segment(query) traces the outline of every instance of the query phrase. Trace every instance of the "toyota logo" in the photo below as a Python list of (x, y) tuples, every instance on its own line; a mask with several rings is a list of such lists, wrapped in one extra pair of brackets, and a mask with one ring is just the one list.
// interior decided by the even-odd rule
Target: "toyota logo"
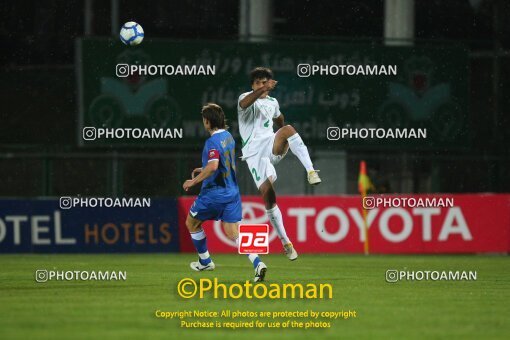
[[(242, 218), (241, 224), (270, 224), (267, 216), (266, 211), (264, 204), (253, 202), (242, 202)], [(229, 239), (225, 234), (221, 225), (221, 221), (214, 221), (213, 226), (215, 232), (218, 237), (222, 242), (235, 248), (236, 246), (235, 242)], [(276, 232), (273, 227), (269, 235), (269, 243), (273, 241), (277, 236)]]

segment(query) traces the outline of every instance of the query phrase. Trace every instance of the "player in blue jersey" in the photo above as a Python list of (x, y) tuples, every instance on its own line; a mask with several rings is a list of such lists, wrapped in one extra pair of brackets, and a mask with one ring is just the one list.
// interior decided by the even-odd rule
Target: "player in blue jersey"
[[(242, 212), (241, 199), (237, 182), (235, 162), (235, 142), (232, 136), (226, 129), (225, 115), (221, 107), (217, 104), (209, 103), (203, 107), (201, 112), (204, 126), (211, 136), (206, 140), (202, 155), (202, 167), (193, 170), (192, 179), (184, 181), (183, 188), (186, 192), (195, 185), (202, 183), (201, 192), (191, 207), (186, 220), (186, 225), (191, 235), (192, 240), (199, 256), (199, 260), (190, 264), (191, 269), (196, 271), (215, 270), (215, 265), (211, 258), (207, 248), (206, 235), (202, 227), (203, 222), (207, 220), (221, 220), (226, 235), (238, 244), (238, 225), (242, 218)], [(255, 270), (255, 282), (263, 281), (267, 270), (266, 266), (255, 253), (248, 256)]]

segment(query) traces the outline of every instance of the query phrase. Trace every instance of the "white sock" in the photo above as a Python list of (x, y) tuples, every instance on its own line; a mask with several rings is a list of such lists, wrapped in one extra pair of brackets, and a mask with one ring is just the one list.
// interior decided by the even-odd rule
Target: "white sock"
[(291, 243), (288, 237), (287, 236), (283, 222), (283, 219), (282, 214), (280, 210), (276, 204), (272, 209), (266, 210), (270, 222), (273, 227), (275, 228), (278, 235), (283, 245), (290, 243)]
[(301, 138), (298, 133), (296, 133), (287, 139), (288, 143), (289, 143), (289, 147), (292, 152), (300, 161), (305, 168), (307, 172), (313, 171), (314, 170), (312, 162), (309, 155), (308, 150), (306, 146)]

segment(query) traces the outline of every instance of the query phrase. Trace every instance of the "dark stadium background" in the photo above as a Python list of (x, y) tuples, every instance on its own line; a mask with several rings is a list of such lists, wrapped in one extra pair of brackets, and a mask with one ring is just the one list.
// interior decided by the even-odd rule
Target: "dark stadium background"
[[(181, 184), (192, 167), (198, 163), (201, 145), (181, 147), (81, 147), (77, 145), (77, 126), (78, 112), (76, 71), (74, 65), (75, 39), (84, 35), (84, 1), (17, 1), (1, 3), (0, 41), (2, 46), (0, 80), (2, 102), (0, 132), (0, 196), (9, 197), (57, 196), (66, 194), (97, 195), (120, 193), (127, 195), (176, 196), (182, 194)], [(510, 95), (510, 27), (509, 22), (510, 2), (499, 0), (470, 1), (464, 0), (440, 1), (415, 0), (415, 46), (443, 46), (461, 44), (469, 49), (467, 121), (466, 130), (466, 145), (460, 148), (454, 145), (433, 149), (423, 149), (418, 146), (404, 150), (379, 149), (377, 145), (366, 147), (309, 144), (312, 154), (322, 150), (346, 150), (347, 164), (347, 187), (344, 193), (355, 193), (359, 160), (367, 159), (369, 174), (380, 192), (510, 192)], [(383, 43), (384, 2), (375, 0), (337, 1), (278, 0), (273, 2), (271, 34), (266, 41), (307, 41), (319, 39), (325, 43), (358, 41), (376, 44)], [(118, 1), (119, 23), (134, 19), (144, 27), (147, 38), (238, 41), (246, 38), (239, 35), (240, 2), (236, 0), (186, 1), (126, 1)], [(111, 1), (91, 1), (91, 36), (111, 37)], [(241, 192), (255, 193), (251, 181), (241, 182)], [(122, 170), (122, 178), (113, 178), (113, 166)]]
[[(140, 338), (145, 339), (307, 339), (508, 339), (510, 307), (510, 19), (510, 0), (40, 0), (0, 1), (0, 339)], [(332, 284), (333, 298), (214, 298), (211, 290), (193, 297), (180, 294), (185, 284), (197, 293), (204, 277), (233, 290), (254, 281), (254, 268), (225, 235), (219, 222), (204, 222), (208, 248), (216, 266), (215, 271), (195, 272), (189, 266), (198, 257), (185, 222), (199, 188), (184, 192), (181, 185), (199, 165), (206, 134), (201, 125), (200, 109), (210, 96), (224, 107), (239, 154), (241, 141), (236, 131), (236, 98), (250, 89), (248, 74), (254, 63), (268, 59), (279, 83), (274, 92), (288, 123), (297, 127), (324, 182), (318, 186), (309, 186), (303, 166), (291, 152), (277, 167), (276, 198), (289, 237), (300, 258), (289, 262), (274, 229), (270, 227), (268, 253), (260, 256), (269, 269), (264, 282), (255, 286)], [(288, 319), (311, 322), (330, 321), (330, 328), (291, 329), (233, 328), (199, 329), (181, 325), (211, 318), (162, 319), (157, 312), (216, 312), (224, 310), (253, 312), (358, 311), (358, 317), (347, 319)], [(182, 140), (83, 140), (82, 129), (86, 127), (169, 127), (193, 126)], [(214, 75), (187, 76), (121, 77), (115, 73), (116, 64), (124, 63), (229, 65)], [(325, 132), (330, 123), (340, 127), (427, 127), (427, 139), (328, 140)], [(296, 67), (299, 63), (320, 64), (325, 60), (331, 64), (399, 64), (398, 76), (299, 76)], [(239, 160), (237, 170), (245, 224), (271, 223), (247, 166)], [(119, 39), (120, 28), (127, 21), (136, 21), (146, 32), (141, 46), (124, 46)], [(64, 273), (127, 272), (127, 280), (63, 279)], [(102, 199), (151, 198), (151, 207), (82, 204)], [(475, 280), (419, 278), (414, 273), (455, 274), (473, 272)], [(370, 210), (362, 203), (367, 197), (391, 203)], [(254, 316), (239, 318), (214, 318), (214, 322), (254, 322)], [(431, 198), (432, 206), (399, 205), (407, 199), (417, 201)], [(437, 204), (436, 199), (456, 200), (450, 207)], [(359, 171), (365, 160), (369, 177)], [(371, 180), (376, 187), (365, 196)], [(61, 203), (78, 201), (72, 208)], [(305, 130), (312, 121), (316, 128)]]

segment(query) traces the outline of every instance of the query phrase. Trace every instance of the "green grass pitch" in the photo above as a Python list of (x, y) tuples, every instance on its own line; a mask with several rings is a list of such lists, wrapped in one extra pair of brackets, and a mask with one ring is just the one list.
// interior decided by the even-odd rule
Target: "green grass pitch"
[[(290, 262), (282, 255), (264, 256), (268, 268), (267, 283), (332, 283), (334, 290), (332, 300), (263, 300), (183, 299), (177, 295), (177, 282), (183, 278), (215, 277), (223, 283), (240, 283), (252, 278), (253, 271), (247, 257), (238, 255), (212, 255), (217, 267), (214, 272), (196, 273), (189, 270), (189, 263), (197, 257), (192, 254), (102, 254), (98, 255), (0, 255), (0, 339), (79, 339), (83, 338), (154, 339), (171, 339), (181, 336), (186, 339), (237, 339), (242, 338), (265, 339), (409, 338), (508, 338), (510, 331), (510, 259), (506, 256), (389, 256), (301, 255), (298, 261)], [(333, 320), (329, 329), (237, 329), (181, 329), (179, 319), (158, 319), (153, 314), (158, 309), (165, 311), (196, 310), (220, 311), (224, 309), (258, 311), (291, 311), (312, 309), (318, 311), (357, 310), (357, 318)], [(35, 283), (34, 274), (36, 269), (61, 270), (127, 270), (127, 281), (110, 282), (90, 281), (54, 281), (46, 283)], [(410, 270), (477, 270), (477, 281), (422, 281), (390, 283), (385, 282), (385, 273), (387, 269)]]

